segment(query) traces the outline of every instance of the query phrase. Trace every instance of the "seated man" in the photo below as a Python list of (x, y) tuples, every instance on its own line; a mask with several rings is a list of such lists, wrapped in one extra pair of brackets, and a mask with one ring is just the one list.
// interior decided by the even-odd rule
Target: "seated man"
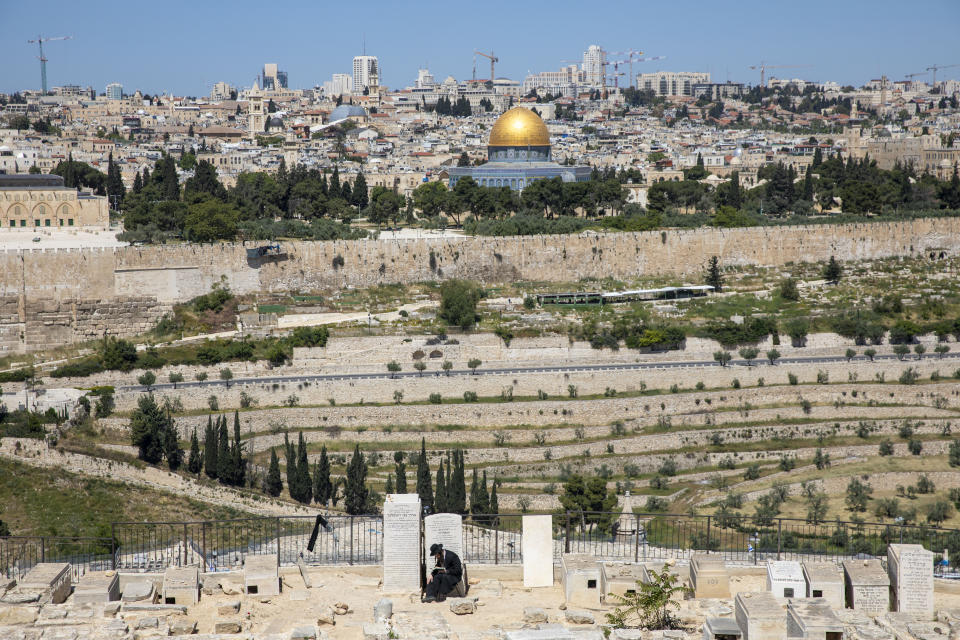
[(436, 565), (432, 572), (432, 577), (426, 588), (426, 597), (425, 602), (442, 602), (446, 597), (459, 583), (463, 574), (461, 560), (456, 554), (443, 548), (442, 544), (432, 544), (430, 550), (430, 555), (436, 559)]

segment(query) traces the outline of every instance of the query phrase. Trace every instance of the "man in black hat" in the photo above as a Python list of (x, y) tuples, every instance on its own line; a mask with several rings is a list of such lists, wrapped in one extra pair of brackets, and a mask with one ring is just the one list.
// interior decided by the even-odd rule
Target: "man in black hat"
[(436, 565), (432, 572), (432, 577), (426, 588), (426, 597), (425, 602), (442, 602), (448, 593), (452, 591), (461, 580), (463, 571), (460, 558), (452, 551), (445, 550), (441, 544), (433, 544), (430, 548), (430, 555), (436, 559)]

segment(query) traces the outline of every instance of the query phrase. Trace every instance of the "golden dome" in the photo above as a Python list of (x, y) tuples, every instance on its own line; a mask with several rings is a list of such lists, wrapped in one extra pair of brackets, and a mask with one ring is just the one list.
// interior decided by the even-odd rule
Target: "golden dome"
[(522, 107), (514, 107), (500, 116), (492, 128), (488, 144), (493, 147), (530, 146), (550, 146), (550, 137), (546, 126), (539, 116), (529, 109)]

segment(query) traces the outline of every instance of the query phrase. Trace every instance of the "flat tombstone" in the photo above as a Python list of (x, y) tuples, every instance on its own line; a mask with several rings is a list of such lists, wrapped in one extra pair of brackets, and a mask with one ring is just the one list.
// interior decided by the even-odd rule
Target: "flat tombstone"
[(743, 640), (786, 640), (787, 636), (786, 625), (786, 613), (776, 598), (770, 592), (741, 592), (736, 595), (735, 602), (735, 619), (742, 633)]
[(554, 573), (552, 527), (552, 515), (523, 515), (522, 522), (523, 578), (525, 587), (549, 587), (553, 585)]
[(649, 582), (649, 577), (646, 568), (641, 564), (637, 564), (617, 562), (602, 562), (601, 567), (601, 600), (609, 605), (607, 597), (611, 593), (621, 596), (635, 593), (639, 589), (637, 582)]
[(463, 519), (459, 514), (445, 513), (440, 513), (424, 517), (424, 546), (425, 556), (429, 554), (429, 549), (432, 544), (438, 543), (443, 545), (444, 549), (454, 552), (463, 560)]
[(706, 618), (703, 629), (703, 640), (739, 640), (742, 636), (742, 632), (736, 620), (728, 618)]
[(561, 561), (561, 569), (562, 583), (566, 604), (578, 607), (598, 609), (601, 607), (601, 575), (598, 561), (593, 556), (570, 554), (563, 554)]
[(806, 594), (808, 598), (823, 598), (835, 606), (839, 606), (844, 600), (844, 581), (843, 572), (839, 566), (830, 562), (803, 562), (802, 566), (806, 585)]
[(889, 593), (890, 581), (879, 560), (848, 560), (843, 563), (845, 588), (846, 607), (874, 616), (889, 612)]
[(244, 564), (244, 592), (249, 595), (275, 596), (280, 594), (280, 585), (276, 555), (272, 554), (265, 555), (247, 555)]
[(730, 598), (729, 583), (729, 575), (721, 557), (702, 554), (694, 554), (690, 561), (690, 581), (693, 589), (695, 598)]
[(41, 592), (40, 602), (58, 604), (64, 602), (71, 592), (72, 578), (72, 566), (68, 563), (39, 563), (32, 568), (16, 586), (19, 591)]
[(889, 544), (888, 549), (888, 570), (890, 582), (891, 603), (893, 611), (915, 614), (932, 617), (934, 612), (933, 553), (916, 544)]
[(199, 571), (197, 567), (171, 567), (165, 571), (162, 590), (163, 604), (190, 605), (196, 604), (199, 600)]
[(383, 591), (387, 593), (402, 593), (420, 590), (420, 531), (421, 503), (417, 494), (391, 494), (385, 497), (383, 516)]
[(806, 597), (806, 581), (800, 563), (795, 561), (769, 561), (767, 567), (767, 589), (777, 598), (801, 598)]
[(119, 574), (113, 570), (104, 572), (91, 572), (82, 577), (74, 588), (72, 602), (76, 604), (91, 603), (101, 603), (119, 600), (120, 596), (119, 585)]
[(790, 638), (820, 639), (829, 640), (843, 638), (845, 628), (843, 623), (835, 614), (825, 599), (821, 598), (804, 599), (788, 603), (787, 616), (787, 633)]

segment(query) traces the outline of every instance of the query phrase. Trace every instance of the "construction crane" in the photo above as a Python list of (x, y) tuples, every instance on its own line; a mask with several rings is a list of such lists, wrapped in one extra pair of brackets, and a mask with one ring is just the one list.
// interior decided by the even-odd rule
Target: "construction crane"
[(499, 62), (499, 58), (495, 56), (494, 52), (486, 53), (479, 51), (475, 50), (475, 55), (480, 55), (489, 59), (491, 67), (490, 81), (493, 83), (495, 78), (495, 63)]
[(802, 68), (812, 66), (810, 65), (768, 65), (762, 61), (759, 65), (750, 66), (749, 68), (754, 70), (759, 69), (760, 71), (760, 86), (765, 88), (765, 73), (767, 69)]
[(618, 55), (627, 56), (630, 66), (630, 85), (632, 88), (634, 80), (633, 69), (634, 56), (643, 56), (643, 51), (629, 49), (625, 51), (612, 52), (611, 51), (612, 55)]
[(28, 40), (28, 43), (32, 44), (36, 43), (39, 47), (39, 58), (41, 65), (41, 73), (42, 91), (45, 96), (47, 93), (47, 87), (46, 64), (47, 60), (44, 55), (42, 46), (44, 42), (71, 40), (72, 36), (53, 37), (45, 38), (39, 35), (36, 40)]
[(960, 66), (960, 64), (942, 65), (936, 65), (936, 64), (926, 68), (928, 69), (925, 70), (933, 72), (932, 77), (932, 86), (935, 87), (936, 85), (936, 74), (939, 69), (946, 69)]

